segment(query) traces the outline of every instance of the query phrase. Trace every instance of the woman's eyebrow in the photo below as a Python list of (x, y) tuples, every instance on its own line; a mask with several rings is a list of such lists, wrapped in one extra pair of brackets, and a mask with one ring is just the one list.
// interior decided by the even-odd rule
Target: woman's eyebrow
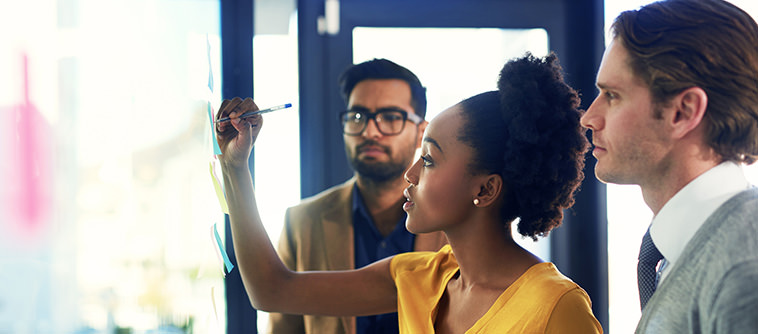
[(430, 143), (436, 147), (440, 152), (444, 154), (444, 152), (443, 150), (437, 141), (432, 138), (428, 137), (423, 137), (423, 141), (426, 142)]

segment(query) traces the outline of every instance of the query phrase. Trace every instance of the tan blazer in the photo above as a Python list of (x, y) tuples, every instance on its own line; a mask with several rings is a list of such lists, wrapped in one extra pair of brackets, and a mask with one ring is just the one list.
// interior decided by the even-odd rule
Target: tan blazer
[[(335, 186), (303, 201), (299, 204), (288, 209), (285, 218), (285, 224), (278, 243), (278, 252), (281, 259), (290, 269), (298, 271), (354, 269), (353, 229), (352, 224), (352, 192), (357, 179), (353, 178), (342, 184)], [(269, 322), (268, 333), (279, 334), (307, 333), (312, 334), (353, 334), (356, 330), (355, 317), (302, 316), (271, 313)], [(442, 232), (416, 235), (414, 251), (437, 251), (448, 241)]]

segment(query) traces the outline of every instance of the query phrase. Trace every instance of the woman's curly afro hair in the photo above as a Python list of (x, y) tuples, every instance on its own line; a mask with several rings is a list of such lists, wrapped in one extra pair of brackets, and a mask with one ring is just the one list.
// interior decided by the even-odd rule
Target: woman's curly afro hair
[(580, 101), (576, 91), (564, 82), (561, 67), (556, 56), (552, 53), (544, 58), (537, 58), (528, 53), (524, 57), (511, 60), (502, 68), (498, 81), (498, 90), (477, 95), (461, 102), (464, 121), (458, 139), (472, 147), (474, 152), (470, 168), (475, 173), (487, 172), (501, 175), (504, 181), (505, 201), (503, 212), (505, 223), (520, 217), (518, 233), (531, 237), (544, 236), (561, 224), (564, 209), (571, 207), (574, 202), (574, 195), (583, 179), (584, 158), (589, 146), (580, 122), (581, 112), (578, 108)]

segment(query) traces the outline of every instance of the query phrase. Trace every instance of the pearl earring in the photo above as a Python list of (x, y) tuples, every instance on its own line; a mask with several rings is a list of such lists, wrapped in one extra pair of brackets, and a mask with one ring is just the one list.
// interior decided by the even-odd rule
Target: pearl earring
[(473, 201), (474, 205), (478, 205), (480, 202), (481, 201), (477, 198), (476, 197)]

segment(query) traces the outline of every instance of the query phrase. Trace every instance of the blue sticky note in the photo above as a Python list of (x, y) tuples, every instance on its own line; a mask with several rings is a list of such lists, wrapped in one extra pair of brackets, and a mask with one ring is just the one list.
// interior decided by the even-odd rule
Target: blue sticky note
[(210, 43), (208, 37), (208, 35), (206, 35), (207, 45), (207, 53), (209, 74), (208, 79), (208, 86), (211, 92), (213, 92), (213, 77), (212, 73), (211, 54), (211, 48)]
[(209, 119), (211, 126), (211, 133), (213, 142), (214, 150), (214, 154), (217, 155), (221, 155), (222, 153), (216, 137), (215, 129), (215, 125), (213, 121), (213, 118), (211, 104), (212, 103), (208, 102), (208, 106), (207, 110), (208, 110)]
[(223, 244), (216, 228), (216, 224), (214, 223), (213, 229), (217, 244), (219, 248), (219, 251), (223, 258), (225, 265), (226, 273), (230, 273), (234, 266), (231, 262), (224, 248)]

